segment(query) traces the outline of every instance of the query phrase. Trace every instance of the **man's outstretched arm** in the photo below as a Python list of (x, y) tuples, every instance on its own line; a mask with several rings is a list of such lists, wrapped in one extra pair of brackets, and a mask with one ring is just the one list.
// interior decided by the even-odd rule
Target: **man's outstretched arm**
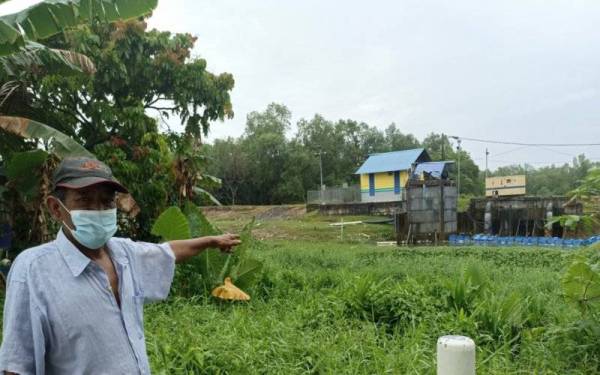
[(208, 248), (217, 248), (224, 252), (228, 253), (232, 251), (232, 248), (240, 244), (241, 242), (238, 235), (230, 234), (224, 234), (217, 236), (208, 236), (185, 240), (177, 240), (168, 242), (175, 256), (176, 263), (181, 263), (192, 257), (197, 255), (204, 250)]

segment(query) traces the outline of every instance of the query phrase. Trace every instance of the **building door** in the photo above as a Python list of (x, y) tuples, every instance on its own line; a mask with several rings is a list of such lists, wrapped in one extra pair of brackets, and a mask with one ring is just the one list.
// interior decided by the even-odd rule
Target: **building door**
[(375, 194), (375, 177), (373, 173), (370, 173), (369, 176), (369, 196), (374, 196)]
[(394, 194), (400, 194), (400, 171), (395, 171), (394, 174)]

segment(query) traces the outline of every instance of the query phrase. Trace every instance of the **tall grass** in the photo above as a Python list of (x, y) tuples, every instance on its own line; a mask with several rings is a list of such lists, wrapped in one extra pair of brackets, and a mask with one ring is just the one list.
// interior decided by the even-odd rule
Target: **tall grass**
[(250, 292), (254, 300), (244, 304), (223, 304), (203, 298), (183, 298), (177, 296), (177, 289), (167, 302), (146, 307), (146, 340), (154, 373), (183, 374), (191, 373), (298, 374), (342, 373), (347, 374), (399, 373), (435, 374), (435, 348), (437, 336), (448, 334), (463, 334), (472, 337), (477, 344), (478, 373), (487, 374), (528, 373), (583, 374), (596, 373), (599, 369), (598, 335), (594, 327), (578, 327), (578, 311), (564, 301), (560, 291), (560, 272), (572, 256), (559, 250), (504, 248), (454, 248), (384, 249), (362, 244), (330, 242), (280, 240), (266, 243), (255, 253), (266, 265), (260, 281)]

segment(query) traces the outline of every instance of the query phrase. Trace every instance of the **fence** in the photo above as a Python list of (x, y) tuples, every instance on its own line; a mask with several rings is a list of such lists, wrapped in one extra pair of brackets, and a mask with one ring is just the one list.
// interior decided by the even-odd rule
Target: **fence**
[(309, 190), (307, 193), (307, 204), (329, 204), (352, 203), (356, 203), (361, 202), (361, 191), (359, 185), (343, 188), (326, 188), (322, 190)]

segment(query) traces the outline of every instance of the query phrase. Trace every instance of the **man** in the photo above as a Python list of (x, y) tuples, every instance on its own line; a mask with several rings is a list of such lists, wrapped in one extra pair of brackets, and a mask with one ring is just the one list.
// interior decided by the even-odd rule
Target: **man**
[(150, 370), (146, 352), (143, 325), (143, 302), (166, 299), (173, 278), (175, 265), (212, 246), (227, 252), (240, 243), (238, 236), (229, 234), (155, 244), (136, 242), (129, 239), (111, 238), (117, 230), (115, 193), (128, 191), (113, 177), (109, 168), (99, 161), (88, 158), (68, 158), (58, 166), (53, 179), (53, 194), (47, 200), (47, 205), (54, 219), (62, 223), (62, 228), (54, 241), (24, 251), (16, 259), (10, 270), (4, 308), (3, 341), (0, 350), (0, 372), (23, 374), (148, 374)]

